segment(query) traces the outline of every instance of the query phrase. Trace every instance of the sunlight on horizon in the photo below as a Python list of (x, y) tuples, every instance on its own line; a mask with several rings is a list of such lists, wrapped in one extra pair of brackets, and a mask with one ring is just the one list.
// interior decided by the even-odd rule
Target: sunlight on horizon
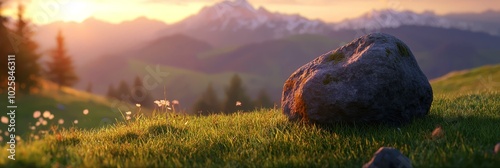
[[(27, 16), (36, 24), (46, 24), (58, 21), (67, 21), (81, 22), (89, 18), (94, 18), (111, 23), (119, 23), (132, 20), (141, 17), (162, 21), (168, 24), (172, 24), (197, 13), (205, 6), (210, 6), (222, 0), (177, 1), (137, 0), (123, 1), (109, 0), (25, 0), (20, 2), (27, 4)], [(500, 10), (500, 2), (487, 1), (488, 3), (475, 2), (477, 3), (466, 2), (459, 4), (450, 5), (444, 1), (436, 2), (424, 0), (420, 1), (402, 0), (348, 1), (306, 1), (300, 0), (292, 1), (248, 0), (255, 8), (263, 7), (272, 12), (277, 12), (287, 14), (299, 14), (310, 19), (319, 19), (326, 22), (338, 22), (350, 18), (358, 17), (373, 10), (391, 9), (400, 10), (409, 10), (420, 13), (427, 11), (432, 11), (440, 15), (451, 13), (466, 12), (482, 12), (490, 9), (495, 10)], [(11, 0), (4, 13), (11, 16), (15, 16), (17, 1)]]
[(91, 6), (89, 3), (81, 1), (71, 1), (73, 2), (69, 2), (66, 6), (66, 9), (62, 10), (62, 20), (65, 21), (70, 21), (81, 22), (90, 17), (93, 13), (91, 7)]

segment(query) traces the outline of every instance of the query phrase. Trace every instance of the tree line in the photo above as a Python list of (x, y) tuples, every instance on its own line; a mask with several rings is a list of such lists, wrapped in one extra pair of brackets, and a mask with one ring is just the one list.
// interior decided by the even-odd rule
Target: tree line
[[(1, 55), (0, 63), (3, 67), (7, 65), (8, 55), (16, 55), (15, 66), (15, 72), (16, 90), (22, 93), (31, 93), (39, 88), (39, 80), (42, 78), (48, 79), (59, 85), (59, 89), (62, 86), (73, 86), (78, 80), (71, 57), (67, 53), (64, 37), (62, 31), (60, 30), (55, 38), (56, 42), (56, 46), (51, 50), (49, 51), (50, 58), (48, 62), (41, 63), (40, 60), (42, 54), (37, 51), (39, 46), (32, 38), (34, 34), (33, 29), (33, 25), (25, 16), (25, 8), (23, 4), (19, 3), (17, 9), (16, 21), (10, 21), (2, 14), (3, 4), (7, 1), (0, 1), (0, 57)], [(7, 68), (2, 68), (0, 71), (0, 83), (7, 83), (8, 77)], [(7, 85), (0, 85), (0, 93), (6, 92)], [(14, 23), (12, 28), (6, 27), (10, 23)]]
[(150, 91), (146, 90), (143, 84), (143, 82), (139, 76), (136, 76), (131, 86), (125, 80), (121, 80), (116, 88), (113, 84), (109, 85), (108, 90), (106, 96), (109, 98), (116, 99), (122, 101), (128, 102), (134, 104), (141, 104), (141, 106), (149, 108), (153, 108), (154, 106), (153, 102), (154, 100)]
[(225, 94), (226, 98), (222, 101), (219, 100), (215, 91), (212, 84), (209, 84), (204, 92), (197, 101), (194, 105), (193, 109), (193, 113), (203, 115), (207, 115), (217, 113), (224, 113), (228, 114), (240, 111), (250, 111), (256, 108), (273, 108), (274, 105), (267, 93), (264, 89), (261, 90), (255, 100), (251, 100), (251, 99), (247, 94), (245, 89), (243, 85), (242, 79), (238, 75), (234, 75), (230, 81), (230, 85), (225, 90)]
[[(224, 113), (228, 114), (240, 111), (250, 111), (256, 108), (273, 108), (274, 105), (264, 88), (260, 91), (256, 99), (252, 100), (247, 94), (242, 82), (242, 80), (238, 75), (234, 75), (231, 80), (228, 88), (226, 88), (225, 93), (226, 98), (222, 101), (218, 100), (217, 94), (211, 83), (209, 84), (204, 92), (198, 99), (191, 109), (193, 109), (192, 114), (207, 115), (217, 113)], [(143, 86), (143, 82), (139, 76), (136, 76), (131, 85), (124, 80), (121, 80), (116, 86), (110, 83), (106, 96), (109, 98), (127, 102), (134, 104), (141, 104), (142, 107), (154, 108), (154, 99), (149, 91), (145, 90)]]

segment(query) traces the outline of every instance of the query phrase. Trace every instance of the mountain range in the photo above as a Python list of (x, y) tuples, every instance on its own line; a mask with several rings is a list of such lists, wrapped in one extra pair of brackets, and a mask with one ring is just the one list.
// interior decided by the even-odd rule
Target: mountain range
[(262, 7), (256, 9), (245, 0), (238, 0), (234, 1), (224, 1), (213, 6), (205, 7), (197, 14), (189, 17), (177, 23), (162, 31), (159, 35), (168, 35), (180, 33), (186, 34), (216, 46), (231, 45), (239, 45), (254, 42), (260, 42), (272, 39), (277, 39), (292, 35), (303, 34), (324, 34), (331, 31), (329, 25), (319, 20), (310, 20), (299, 15), (290, 15), (270, 12)]
[(167, 25), (161, 22), (144, 18), (118, 24), (110, 24), (92, 18), (80, 23), (55, 23), (40, 27), (36, 40), (43, 44), (41, 49), (46, 49), (55, 43), (54, 37), (58, 29), (63, 29), (67, 37), (68, 48), (76, 63), (81, 82), (76, 87), (83, 88), (90, 82), (100, 84), (93, 87), (97, 93), (105, 93), (109, 84), (116, 84), (121, 80), (129, 80), (138, 75), (146, 75), (145, 68), (158, 66), (170, 74), (162, 84), (166, 87), (160, 87), (153, 91), (156, 97), (162, 97), (163, 89), (167, 90), (169, 95), (190, 106), (209, 83), (213, 83), (220, 96), (232, 75), (236, 73), (241, 75), (251, 96), (255, 96), (259, 89), (265, 88), (277, 103), (281, 95), (282, 84), (294, 70), (318, 56), (345, 44), (363, 35), (373, 32), (382, 32), (391, 34), (401, 39), (409, 46), (427, 77), (433, 79), (452, 71), (466, 69), (489, 64), (500, 63), (500, 20), (500, 12), (488, 11), (483, 13), (439, 15), (428, 12), (420, 13), (390, 10), (374, 11), (360, 17), (336, 23), (326, 23), (319, 20), (310, 20), (299, 15), (291, 15), (267, 11), (264, 7), (255, 8), (245, 0), (226, 1), (202, 8), (199, 13), (174, 24)]
[(490, 11), (486, 11), (482, 13), (449, 14), (442, 16), (437, 15), (431, 11), (421, 13), (417, 13), (410, 11), (398, 11), (390, 9), (383, 10), (377, 10), (371, 11), (357, 18), (352, 19), (348, 19), (338, 23), (334, 23), (330, 24), (333, 30), (355, 30), (364, 29), (373, 30), (385, 28), (397, 28), (403, 26), (424, 26), (449, 29), (456, 29), (477, 32), (484, 32), (493, 35), (500, 35), (500, 12)]

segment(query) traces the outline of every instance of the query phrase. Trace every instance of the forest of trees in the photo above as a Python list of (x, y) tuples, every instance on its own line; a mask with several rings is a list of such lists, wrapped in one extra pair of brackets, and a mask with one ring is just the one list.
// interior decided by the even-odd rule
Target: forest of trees
[(154, 102), (151, 92), (146, 89), (143, 85), (143, 83), (142, 79), (138, 76), (136, 76), (131, 86), (125, 80), (121, 80), (116, 88), (113, 84), (109, 85), (107, 94), (105, 95), (109, 98), (111, 98), (127, 102), (134, 104), (141, 104), (143, 107), (152, 108), (154, 107), (153, 100)]
[(262, 89), (256, 99), (257, 100), (252, 101), (250, 97), (247, 95), (246, 90), (243, 85), (242, 79), (238, 75), (234, 75), (230, 81), (230, 84), (228, 88), (226, 88), (225, 93), (226, 98), (223, 102), (219, 101), (219, 100), (213, 87), (212, 84), (209, 84), (205, 92), (201, 96), (195, 104), (193, 108), (193, 113), (203, 115), (207, 115), (217, 113), (224, 113), (228, 114), (240, 111), (251, 111), (257, 108), (273, 108), (274, 104), (273, 103), (264, 89)]
[[(246, 93), (242, 80), (238, 75), (234, 75), (231, 80), (229, 86), (225, 92), (226, 98), (223, 102), (218, 99), (217, 94), (212, 84), (210, 83), (200, 97), (192, 107), (193, 114), (204, 115), (219, 113), (224, 113), (228, 114), (240, 111), (251, 111), (257, 108), (272, 108), (275, 106), (264, 89), (262, 89), (259, 93), (256, 99), (252, 101), (250, 97)], [(122, 80), (116, 85), (110, 84), (106, 96), (110, 98), (134, 104), (141, 104), (143, 107), (154, 108), (153, 98), (151, 93), (144, 88), (141, 78), (137, 76), (131, 85), (124, 80)]]

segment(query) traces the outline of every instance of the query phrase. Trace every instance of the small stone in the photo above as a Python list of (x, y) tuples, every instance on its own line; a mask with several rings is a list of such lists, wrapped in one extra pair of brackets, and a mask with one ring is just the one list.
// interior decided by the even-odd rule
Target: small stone
[(374, 155), (374, 157), (367, 163), (363, 165), (363, 168), (412, 168), (411, 162), (409, 158), (403, 155), (399, 150), (389, 147), (381, 147)]
[(437, 126), (433, 131), (431, 135), (432, 137), (432, 139), (438, 139), (444, 137), (444, 132), (441, 126)]
[(500, 143), (497, 143), (494, 148), (494, 152), (495, 154), (499, 154), (500, 152)]

